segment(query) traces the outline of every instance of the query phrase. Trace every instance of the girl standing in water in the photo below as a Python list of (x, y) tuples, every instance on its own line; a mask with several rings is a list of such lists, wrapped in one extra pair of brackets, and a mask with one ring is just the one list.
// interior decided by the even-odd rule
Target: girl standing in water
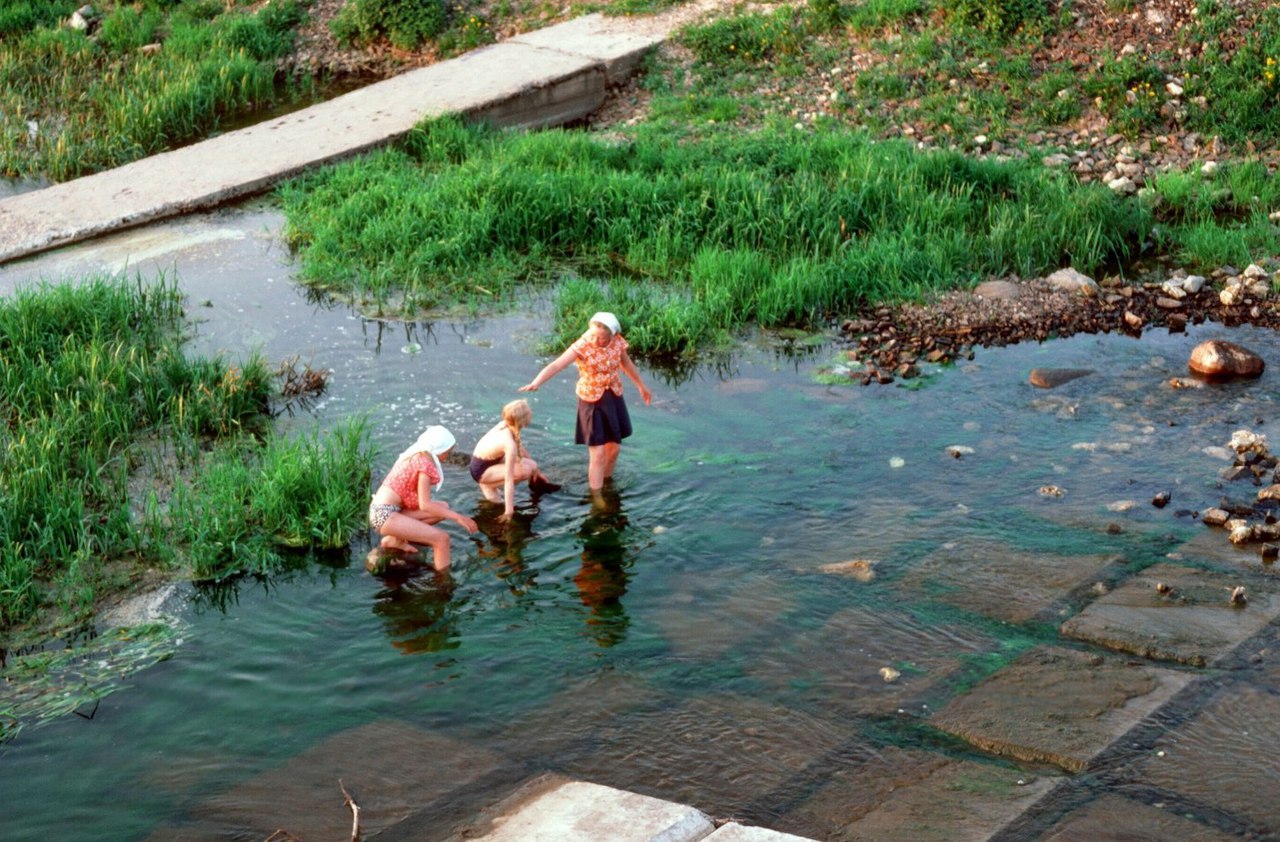
[(588, 476), (590, 490), (599, 491), (614, 472), (622, 440), (632, 434), (632, 426), (624, 399), (620, 371), (633, 381), (646, 405), (650, 404), (652, 396), (627, 352), (628, 343), (621, 334), (618, 319), (610, 312), (599, 312), (591, 317), (587, 331), (556, 359), (543, 368), (529, 384), (520, 388), (521, 392), (534, 391), (572, 363), (577, 363), (579, 374), (576, 392), (579, 399), (575, 443), (588, 446), (589, 461)]
[(471, 533), (478, 531), (475, 521), (452, 510), (446, 502), (431, 499), (431, 494), (442, 486), (440, 458), (448, 455), (455, 445), (455, 439), (447, 429), (441, 426), (433, 426), (426, 429), (414, 444), (400, 454), (391, 470), (372, 498), (369, 510), (370, 525), (382, 536), (382, 548), (416, 552), (415, 543), (431, 547), (434, 567), (439, 572), (451, 566), (450, 536), (435, 525), (446, 520), (454, 521)]

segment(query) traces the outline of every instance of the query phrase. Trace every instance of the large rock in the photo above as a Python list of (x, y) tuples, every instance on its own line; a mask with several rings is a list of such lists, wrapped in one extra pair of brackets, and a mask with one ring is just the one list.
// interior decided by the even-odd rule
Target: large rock
[(1065, 268), (1054, 272), (1045, 279), (1054, 290), (1078, 293), (1089, 296), (1096, 296), (1098, 292), (1098, 285), (1093, 279), (1072, 268)]
[(1217, 378), (1256, 377), (1262, 374), (1265, 364), (1260, 356), (1239, 345), (1223, 340), (1207, 340), (1192, 350), (1188, 366), (1192, 372), (1206, 377)]
[(1031, 385), (1041, 388), (1050, 389), (1093, 373), (1092, 369), (1046, 368), (1036, 368), (1031, 371), (1029, 378)]

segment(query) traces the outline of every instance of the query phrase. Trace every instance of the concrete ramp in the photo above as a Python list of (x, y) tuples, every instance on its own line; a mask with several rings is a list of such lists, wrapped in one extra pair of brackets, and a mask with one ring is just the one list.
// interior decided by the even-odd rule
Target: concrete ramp
[(457, 58), (406, 73), (291, 114), (104, 172), (0, 200), (0, 263), (119, 229), (214, 206), (258, 193), (309, 169), (392, 143), (424, 119), (453, 113), (505, 127), (538, 128), (569, 123), (589, 115), (603, 103), (608, 85), (622, 82), (635, 69), (646, 52), (666, 37), (666, 27), (653, 21), (616, 20), (590, 15), (477, 50)]
[(802, 838), (766, 829), (727, 823), (718, 829), (708, 816), (695, 808), (656, 798), (592, 783), (567, 779), (558, 775), (548, 774), (529, 781), (454, 838), (458, 840), (489, 842), (677, 842), (712, 840), (727, 842), (808, 842)]

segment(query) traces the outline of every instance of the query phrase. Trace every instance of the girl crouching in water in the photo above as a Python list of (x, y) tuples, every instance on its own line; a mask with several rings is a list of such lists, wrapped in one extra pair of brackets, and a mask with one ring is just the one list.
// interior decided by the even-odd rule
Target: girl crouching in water
[(503, 521), (509, 520), (514, 514), (515, 485), (528, 482), (532, 490), (552, 487), (522, 444), (521, 431), (529, 425), (532, 415), (530, 405), (522, 398), (507, 403), (502, 409), (502, 421), (482, 436), (474, 448), (469, 470), (487, 501), (504, 503)]
[(455, 445), (455, 439), (447, 429), (439, 425), (430, 427), (407, 449), (401, 453), (385, 479), (372, 498), (369, 510), (370, 525), (382, 536), (381, 547), (416, 553), (415, 543), (431, 547), (434, 568), (439, 572), (451, 566), (450, 536), (435, 525), (446, 520), (454, 521), (472, 534), (478, 530), (474, 520), (456, 512), (445, 502), (431, 499), (431, 494), (442, 486), (440, 458), (448, 455)]

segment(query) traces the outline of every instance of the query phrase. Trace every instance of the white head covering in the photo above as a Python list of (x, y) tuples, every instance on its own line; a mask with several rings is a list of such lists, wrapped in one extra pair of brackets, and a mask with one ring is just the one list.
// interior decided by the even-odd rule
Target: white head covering
[(441, 479), (433, 487), (433, 491), (438, 491), (443, 483), (443, 473), (438, 456), (446, 452), (456, 444), (456, 439), (444, 426), (434, 425), (425, 430), (412, 445), (399, 455), (397, 462), (417, 453), (424, 452), (429, 454)]
[(594, 314), (590, 319), (590, 323), (598, 323), (608, 328), (613, 335), (620, 334), (620, 324), (617, 318), (613, 313), (602, 311)]

